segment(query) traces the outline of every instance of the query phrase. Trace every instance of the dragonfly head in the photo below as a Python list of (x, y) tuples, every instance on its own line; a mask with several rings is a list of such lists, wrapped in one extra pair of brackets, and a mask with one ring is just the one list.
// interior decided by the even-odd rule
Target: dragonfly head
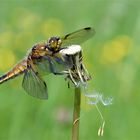
[(62, 43), (61, 39), (58, 37), (52, 37), (48, 40), (49, 48), (50, 50), (54, 51), (58, 51), (59, 50)]

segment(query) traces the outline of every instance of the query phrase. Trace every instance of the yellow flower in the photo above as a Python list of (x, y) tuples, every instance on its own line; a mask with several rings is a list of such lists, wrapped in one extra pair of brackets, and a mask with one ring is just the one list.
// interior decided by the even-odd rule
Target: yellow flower
[(54, 32), (56, 35), (60, 35), (60, 34), (62, 31), (63, 26), (61, 21), (60, 20), (51, 18), (51, 19), (46, 20), (43, 24), (42, 27), (42, 32), (47, 38), (53, 35)]
[(10, 31), (6, 31), (0, 34), (0, 41), (1, 47), (8, 46), (10, 47), (10, 45), (13, 39), (13, 33)]
[(29, 11), (25, 11), (23, 15), (20, 16), (23, 17), (19, 19), (19, 25), (18, 23), (19, 27), (20, 28), (24, 30), (27, 30), (28, 31), (34, 27), (34, 25), (40, 21), (40, 18), (37, 14), (28, 12)]
[(0, 49), (0, 70), (4, 71), (9, 69), (10, 67), (11, 66), (15, 64), (16, 60), (14, 53), (10, 50), (8, 49)]
[(104, 44), (101, 54), (100, 62), (104, 64), (110, 64), (117, 63), (121, 61), (122, 61), (123, 58), (129, 54), (133, 43), (132, 44), (132, 39), (127, 36), (120, 36), (115, 39)]

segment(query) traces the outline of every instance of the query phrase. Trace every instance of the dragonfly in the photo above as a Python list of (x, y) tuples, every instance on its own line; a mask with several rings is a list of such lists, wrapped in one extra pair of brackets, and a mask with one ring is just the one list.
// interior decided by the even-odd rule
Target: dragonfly
[[(68, 46), (74, 45), (81, 44), (90, 38), (95, 34), (95, 30), (94, 29), (90, 27), (86, 27), (86, 28), (81, 29), (61, 37), (55, 36), (51, 37), (46, 41), (37, 43), (29, 50), (27, 55), (10, 70), (5, 74), (0, 77), (0, 84), (1, 84), (20, 75), (23, 75), (22, 87), (28, 94), (34, 97), (41, 99), (48, 99), (48, 94), (47, 85), (43, 78), (45, 74), (52, 73), (56, 75), (62, 75), (67, 74), (67, 78), (71, 79), (76, 85), (75, 79), (76, 81), (76, 77), (78, 81), (77, 74), (77, 72), (75, 72), (75, 67), (74, 62), (72, 57), (70, 57), (66, 54), (62, 53), (66, 48), (67, 50)], [(81, 62), (79, 66), (83, 69), (83, 73), (86, 71), (83, 64)], [(79, 63), (80, 61), (80, 57), (82, 57), (83, 56), (79, 55)]]

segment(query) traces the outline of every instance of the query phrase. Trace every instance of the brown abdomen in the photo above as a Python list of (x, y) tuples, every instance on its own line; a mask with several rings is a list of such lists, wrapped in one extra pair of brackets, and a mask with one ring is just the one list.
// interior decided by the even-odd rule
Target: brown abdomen
[(27, 60), (25, 59), (23, 60), (17, 64), (8, 72), (2, 76), (0, 78), (0, 84), (1, 84), (6, 81), (16, 77), (17, 76), (23, 73), (24, 73), (24, 72), (27, 68)]

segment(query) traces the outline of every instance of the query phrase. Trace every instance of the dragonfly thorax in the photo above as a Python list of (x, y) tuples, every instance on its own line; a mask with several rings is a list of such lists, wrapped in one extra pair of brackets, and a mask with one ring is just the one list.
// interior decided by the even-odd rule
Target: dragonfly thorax
[(59, 50), (62, 43), (61, 39), (58, 37), (51, 37), (48, 41), (48, 45), (50, 50), (55, 52)]

